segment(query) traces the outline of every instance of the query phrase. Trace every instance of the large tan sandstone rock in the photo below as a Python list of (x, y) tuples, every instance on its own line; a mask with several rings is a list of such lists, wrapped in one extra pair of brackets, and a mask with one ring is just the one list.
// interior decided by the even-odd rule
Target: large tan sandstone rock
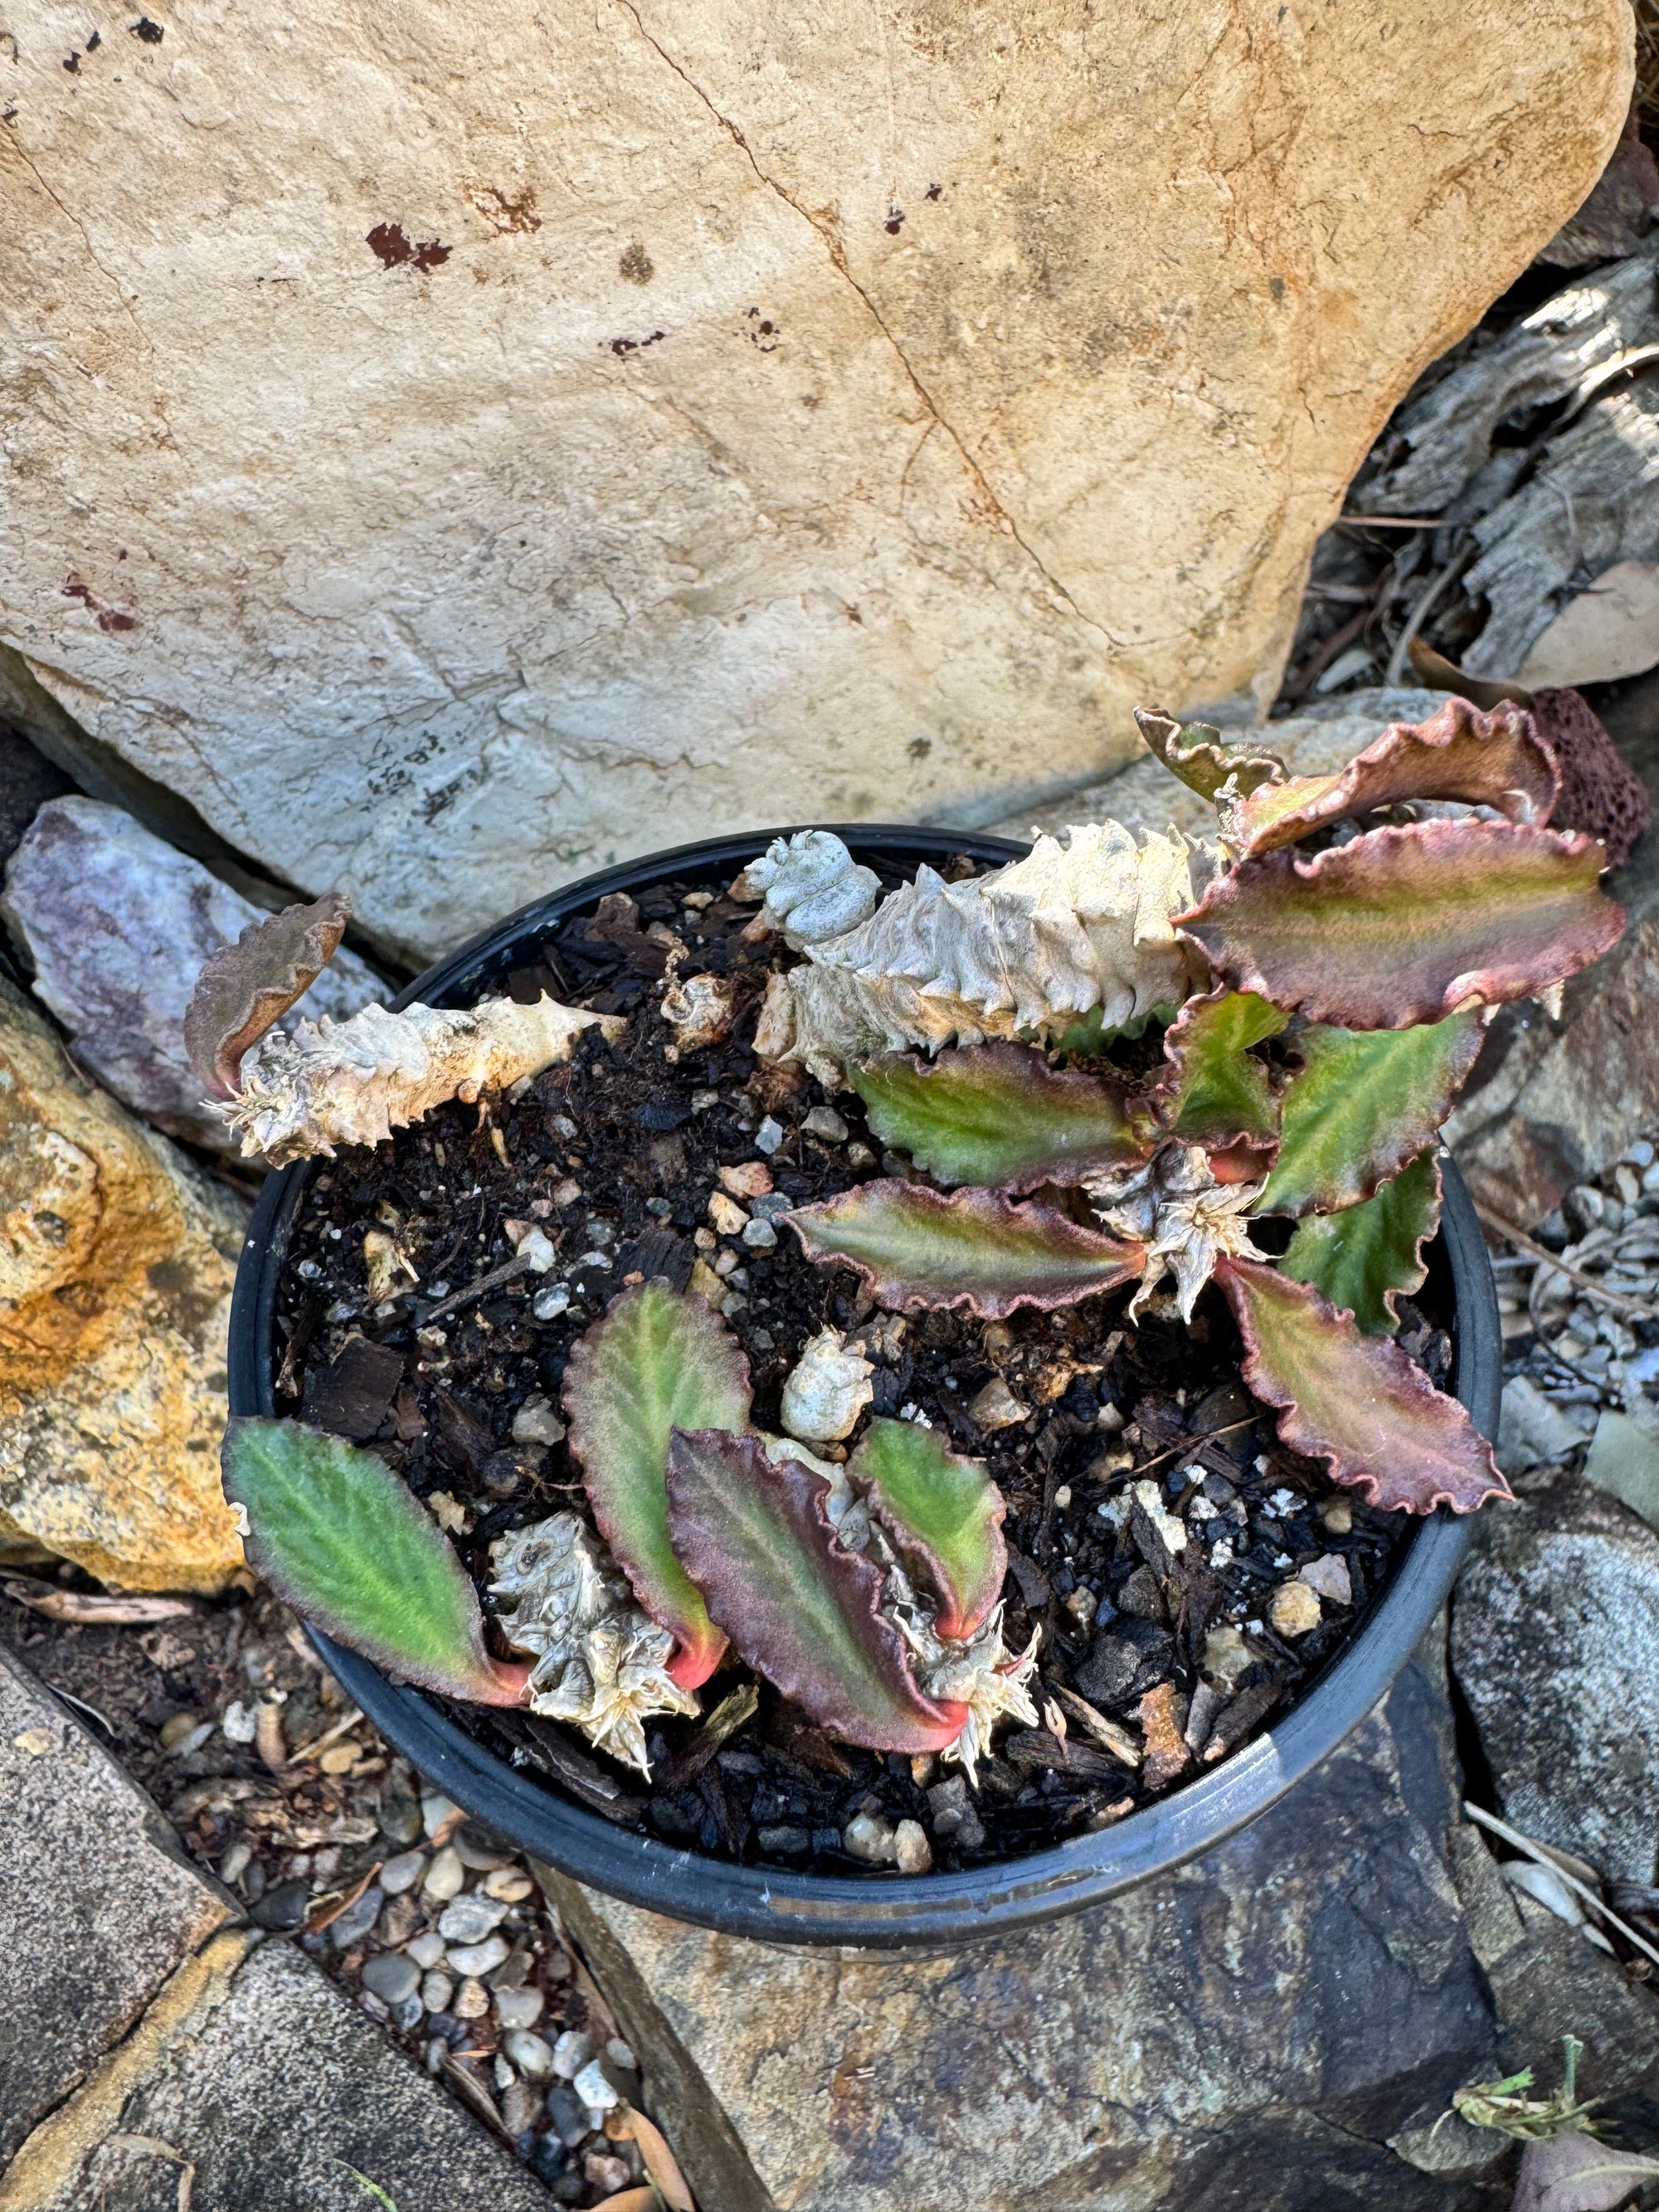
[(382, 941), (427, 954), (530, 895), (612, 857), (720, 828), (817, 817), (989, 821), (1097, 777), (1133, 751), (1129, 704), (1261, 706), (1275, 688), (1311, 544), (1394, 403), (1579, 204), (1616, 137), (1632, 82), (1630, 0), (1138, 0), (781, 6), (777, 0), (595, 0), (592, 6), (296, 0), (276, 17), (245, 0), (187, 0), (150, 18), (37, 0), (0, 56), (0, 310), (8, 318), (9, 591), (1, 635), (96, 738), (191, 799), (217, 831), (310, 891), (342, 884)]
[(145, 1130), (74, 1070), (47, 1024), (0, 977), (0, 1550), (35, 1544), (125, 1588), (214, 1590), (241, 1564), (241, 1548), (219, 1486), (217, 1446), (224, 1419), (226, 1325), (244, 1212), (229, 1193), (200, 1177), (165, 1139)]

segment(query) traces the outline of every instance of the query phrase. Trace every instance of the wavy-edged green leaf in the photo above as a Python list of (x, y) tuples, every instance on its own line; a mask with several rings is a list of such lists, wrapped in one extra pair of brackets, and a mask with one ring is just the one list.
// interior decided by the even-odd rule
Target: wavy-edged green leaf
[(1176, 921), (1180, 932), (1198, 944), (1224, 981), (1311, 1019), (1366, 1030), (1438, 1021), (1469, 1001), (1494, 1005), (1535, 994), (1600, 958), (1622, 933), (1624, 912), (1599, 889), (1603, 849), (1590, 838), (1519, 824), (1460, 819), (1373, 830), (1308, 860), (1289, 848), (1245, 860), (1209, 886), (1201, 902)]
[(486, 1653), (477, 1596), (452, 1546), (403, 1481), (376, 1455), (327, 1432), (294, 1421), (237, 1418), (229, 1421), (221, 1454), (225, 1493), (246, 1513), (245, 1546), (251, 1565), (283, 1601), (333, 1638), (412, 1682), (453, 1697), (498, 1705), (520, 1703), (529, 1669), (495, 1662)]
[(717, 1430), (676, 1431), (669, 1451), (667, 1481), (669, 1521), (676, 1552), (702, 1592), (709, 1611), (741, 1657), (823, 1726), (848, 1741), (875, 1749), (912, 1753), (941, 1749), (961, 1732), (967, 1708), (927, 1698), (915, 1683), (902, 1634), (878, 1611), (883, 1575), (873, 1561), (836, 1543), (823, 1507), (830, 1486), (824, 1477), (794, 1457), (769, 1458), (761, 1438)]
[(1259, 748), (1224, 743), (1219, 729), (1200, 722), (1183, 725), (1159, 709), (1135, 709), (1134, 718), (1142, 737), (1163, 765), (1182, 783), (1206, 799), (1214, 800), (1227, 785), (1238, 794), (1283, 781), (1286, 773), (1282, 759)]
[(1327, 1462), (1337, 1482), (1361, 1490), (1376, 1506), (1425, 1514), (1442, 1505), (1466, 1513), (1492, 1498), (1510, 1496), (1487, 1442), (1479, 1435), (1462, 1405), (1437, 1389), (1393, 1340), (1363, 1334), (1349, 1314), (1337, 1311), (1318, 1291), (1267, 1265), (1224, 1256), (1214, 1273), (1238, 1322), (1247, 1353), (1240, 1372), (1255, 1397), (1279, 1409), (1278, 1434), (1291, 1449)]
[(1036, 1202), (1022, 1205), (975, 1187), (946, 1194), (896, 1179), (879, 1179), (783, 1217), (798, 1233), (808, 1257), (818, 1262), (839, 1260), (857, 1269), (880, 1304), (895, 1311), (916, 1307), (967, 1307), (986, 1318), (1002, 1318), (1022, 1304), (1050, 1310), (1117, 1286), (1141, 1272), (1145, 1249), (1079, 1224), (1054, 1206)]
[(1440, 1219), (1441, 1178), (1437, 1154), (1430, 1147), (1364, 1201), (1334, 1212), (1311, 1216), (1301, 1221), (1279, 1265), (1283, 1273), (1318, 1290), (1334, 1307), (1352, 1312), (1358, 1328), (1368, 1335), (1391, 1336), (1398, 1325), (1395, 1298), (1419, 1289), (1427, 1274), (1421, 1248), (1436, 1233)]
[(671, 1435), (676, 1428), (743, 1430), (748, 1424), (751, 1397), (747, 1358), (704, 1300), (655, 1279), (622, 1291), (572, 1349), (562, 1389), (570, 1448), (580, 1462), (596, 1523), (646, 1612), (678, 1641), (669, 1672), (683, 1688), (696, 1688), (719, 1664), (726, 1640), (710, 1620), (700, 1593), (675, 1555), (669, 1532), (665, 1475)]
[(848, 1066), (848, 1076), (865, 1102), (870, 1126), (884, 1146), (907, 1151), (918, 1167), (948, 1184), (970, 1183), (1019, 1192), (1048, 1181), (1067, 1182), (1137, 1163), (1151, 1148), (1131, 1123), (1124, 1086), (1088, 1072), (1052, 1069), (1040, 1051), (1019, 1043), (995, 1042), (943, 1051), (932, 1062), (911, 1054), (893, 1054)]
[(867, 1496), (872, 1509), (912, 1576), (937, 1603), (937, 1632), (947, 1638), (966, 1639), (977, 1632), (999, 1599), (1006, 1570), (1006, 1551), (1002, 1532), (1006, 1502), (981, 1462), (952, 1452), (937, 1431), (910, 1421), (878, 1418), (872, 1421), (847, 1468), (850, 1481)]
[(1520, 706), (1503, 705), (1486, 714), (1463, 698), (1453, 698), (1422, 725), (1392, 724), (1338, 775), (1294, 777), (1222, 805), (1224, 835), (1249, 854), (1260, 854), (1294, 842), (1320, 827), (1401, 802), (1421, 799), (1460, 801), (1493, 807), (1513, 821), (1540, 825), (1547, 823), (1559, 793), (1559, 772), (1551, 751), (1539, 739), (1531, 714)]
[(1164, 1039), (1168, 1067), (1156, 1090), (1157, 1111), (1161, 1124), (1178, 1137), (1224, 1152), (1249, 1139), (1264, 1171), (1279, 1132), (1279, 1103), (1268, 1068), (1249, 1048), (1285, 1030), (1289, 1017), (1254, 993), (1222, 991), (1189, 1000)]
[(1295, 1040), (1302, 1061), (1282, 1096), (1280, 1150), (1267, 1187), (1254, 1211), (1297, 1215), (1334, 1212), (1359, 1203), (1431, 1143), (1479, 1054), (1484, 1032), (1480, 1015), (1473, 1008), (1435, 1024), (1399, 1030), (1357, 1030), (1316, 1024)]

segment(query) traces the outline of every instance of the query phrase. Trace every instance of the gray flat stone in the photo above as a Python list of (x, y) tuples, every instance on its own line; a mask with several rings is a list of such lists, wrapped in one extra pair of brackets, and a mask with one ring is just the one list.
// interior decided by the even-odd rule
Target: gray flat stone
[(231, 1908), (214, 1886), (185, 1862), (171, 1830), (149, 1800), (49, 1693), (0, 1649), (0, 2172), (32, 2128), (76, 2087), (102, 2053), (125, 2033), (171, 1973), (226, 1920)]
[(217, 1986), (206, 1991), (121, 2099), (89, 2097), (97, 2111), (63, 2115), (62, 2143), (32, 2146), (29, 2212), (172, 2212), (179, 2169), (152, 2147), (164, 2143), (194, 2166), (191, 2212), (371, 2212), (379, 2201), (356, 2175), (366, 2176), (403, 2212), (457, 2212), (457, 2207), (488, 2206), (489, 2212), (550, 2212), (548, 2192), (394, 2047), (285, 1938), (266, 1938)]
[[(951, 2205), (990, 2212), (1468, 2212), (1506, 2196), (1479, 2172), (1431, 2170), (1422, 2146), (1455, 2087), (1492, 2075), (1499, 2052), (1491, 2003), (1444, 1853), (1459, 1788), (1443, 1680), (1420, 1661), (1346, 1746), (1283, 1805), (1205, 1859), (1118, 1902), (1006, 1942), (922, 1960), (789, 1951), (703, 1932), (617, 1904), (547, 1872), (546, 1882), (644, 2065), (647, 2094), (702, 2203), (738, 2212), (918, 2212)], [(1472, 2154), (1491, 2165), (1504, 2148), (1496, 2136)]]
[(1516, 1506), (1484, 1516), (1477, 1551), (1460, 1579), (1452, 1615), (1451, 1659), (1479, 1735), (1504, 1817), (1528, 1837), (1586, 1857), (1607, 1877), (1651, 1883), (1659, 1845), (1659, 1537), (1614, 1499), (1568, 1475), (1529, 1488)]

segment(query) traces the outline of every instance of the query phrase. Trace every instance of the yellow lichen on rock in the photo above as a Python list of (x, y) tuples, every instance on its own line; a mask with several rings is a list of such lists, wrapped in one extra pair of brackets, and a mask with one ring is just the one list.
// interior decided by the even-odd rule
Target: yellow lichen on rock
[(223, 1420), (228, 1306), (245, 1218), (240, 1204), (76, 1073), (50, 1027), (16, 991), (0, 979), (0, 1547), (39, 1546), (122, 1588), (219, 1589), (241, 1562), (241, 1547), (218, 1482), (217, 1443)]

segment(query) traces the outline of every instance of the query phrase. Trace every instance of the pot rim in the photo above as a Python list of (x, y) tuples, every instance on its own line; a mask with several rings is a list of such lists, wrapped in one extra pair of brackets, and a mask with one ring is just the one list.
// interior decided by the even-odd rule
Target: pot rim
[[(1418, 1525), (1369, 1621), (1278, 1724), (1175, 1793), (1109, 1826), (1016, 1860), (955, 1873), (835, 1877), (737, 1865), (618, 1827), (477, 1743), (420, 1692), (309, 1626), (307, 1633), (351, 1698), (419, 1772), (494, 1832), (562, 1873), (641, 1909), (773, 1944), (937, 1951), (988, 1939), (1105, 1902), (1210, 1850), (1261, 1815), (1333, 1753), (1385, 1695), (1446, 1600), (1473, 1533), (1472, 1519), (1442, 1510)], [(623, 862), (560, 889), (483, 930), (411, 982), (392, 1003), (468, 1003), (523, 958), (523, 947), (606, 892), (641, 890), (665, 876), (722, 878), (791, 830), (714, 838)], [(235, 1281), (228, 1355), (230, 1412), (238, 1415), (274, 1415), (271, 1334), (276, 1289), (294, 1218), (316, 1162), (306, 1160), (269, 1175), (255, 1207)], [(1457, 1322), (1454, 1390), (1483, 1433), (1495, 1435), (1502, 1377), (1496, 1289), (1475, 1210), (1455, 1164), (1443, 1152), (1443, 1219), (1434, 1247), (1450, 1274)], [(960, 853), (996, 862), (1023, 857), (1024, 844), (965, 831), (854, 823), (828, 825), (861, 858), (914, 865)]]

